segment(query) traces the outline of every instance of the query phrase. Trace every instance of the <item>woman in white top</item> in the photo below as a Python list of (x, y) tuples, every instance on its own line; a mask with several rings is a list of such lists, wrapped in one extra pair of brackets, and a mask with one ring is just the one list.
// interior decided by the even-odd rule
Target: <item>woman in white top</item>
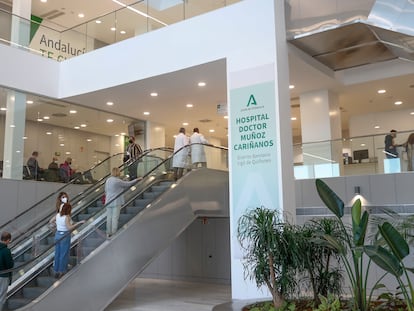
[(55, 249), (54, 268), (56, 275), (57, 279), (67, 272), (67, 268), (69, 260), (70, 245), (71, 237), (70, 231), (74, 229), (78, 225), (85, 222), (83, 221), (73, 224), (71, 222), (71, 214), (72, 206), (68, 203), (64, 203), (59, 213), (55, 214), (57, 215), (51, 219), (50, 222), (56, 221), (55, 245)]

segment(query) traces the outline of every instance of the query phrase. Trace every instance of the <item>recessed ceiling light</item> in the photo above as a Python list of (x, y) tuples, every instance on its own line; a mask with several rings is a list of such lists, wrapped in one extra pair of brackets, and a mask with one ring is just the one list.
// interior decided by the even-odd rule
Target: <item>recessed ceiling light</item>
[(29, 138), (26, 136), (23, 137), (24, 141), (25, 140)]
[(70, 110), (69, 113), (71, 114), (75, 114), (78, 112), (75, 110)]
[(82, 13), (79, 13), (78, 16), (79, 18), (83, 18), (86, 16)]
[(126, 31), (122, 30), (121, 32), (120, 30), (120, 34), (126, 34)]
[(59, 145), (62, 147), (65, 145), (62, 143)]
[(410, 115), (414, 115), (414, 112), (411, 112)]
[(377, 125), (373, 127), (376, 129), (379, 129), (380, 127), (381, 126)]
[(42, 122), (44, 120), (42, 118), (38, 118), (37, 120), (38, 122)]
[(86, 141), (91, 142), (93, 140), (89, 138), (87, 139), (86, 140)]
[(29, 104), (33, 104), (33, 101), (31, 100), (27, 100), (26, 103)]
[(115, 144), (116, 148), (117, 147), (121, 146), (119, 144)]
[(11, 128), (15, 128), (15, 125), (13, 124), (10, 125)]
[(381, 89), (377, 91), (378, 94), (382, 94), (386, 93), (386, 90), (385, 89)]
[(146, 112), (148, 111), (142, 113), (145, 115), (150, 115), (150, 112)]
[(48, 1), (46, 0), (40, 0), (40, 2), (45, 3)]
[(400, 105), (404, 102), (401, 101), (397, 101), (393, 103), (396, 105)]
[(150, 93), (150, 96), (155, 97), (159, 96), (158, 95), (158, 93), (154, 92)]
[(210, 130), (208, 131), (212, 133), (216, 131), (214, 129), (210, 129)]
[(182, 125), (184, 126), (188, 126), (190, 124), (187, 122), (183, 122)]
[(120, 135), (125, 136), (127, 134), (123, 132), (121, 133), (120, 134)]
[(43, 119), (45, 120), (49, 120), (51, 118), (48, 116), (44, 116)]
[(72, 153), (70, 151), (66, 151), (65, 153), (66, 155), (70, 155)]
[(111, 106), (115, 105), (114, 104), (114, 103), (109, 101), (109, 102), (106, 103), (106, 105)]
[(80, 129), (80, 127), (79, 126), (75, 126), (74, 129)]
[(228, 116), (224, 116), (224, 119), (228, 119)]
[(296, 87), (293, 85), (289, 85), (289, 89), (294, 89)]
[(206, 86), (206, 83), (201, 81), (201, 82), (198, 83), (198, 86), (202, 87)]
[(84, 127), (88, 127), (86, 126), (88, 125), (84, 124), (79, 125), (84, 128)]
[(360, 143), (362, 144), (359, 146), (363, 147), (367, 145), (365, 143)]
[(7, 111), (7, 108), (5, 107), (1, 107), (0, 110), (3, 111)]
[(100, 24), (103, 22), (100, 20), (96, 20), (95, 23)]
[(115, 27), (111, 27), (110, 30), (112, 31), (116, 31), (116, 28)]
[(187, 109), (188, 108), (192, 108), (193, 106), (193, 104), (186, 104)]
[(46, 132), (46, 135), (52, 135), (52, 132)]
[(118, 134), (113, 135), (116, 137), (117, 137), (121, 136)]
[(115, 120), (112, 119), (107, 119), (106, 122), (111, 123)]
[(295, 117), (291, 117), (292, 122), (293, 121), (297, 120), (297, 118)]

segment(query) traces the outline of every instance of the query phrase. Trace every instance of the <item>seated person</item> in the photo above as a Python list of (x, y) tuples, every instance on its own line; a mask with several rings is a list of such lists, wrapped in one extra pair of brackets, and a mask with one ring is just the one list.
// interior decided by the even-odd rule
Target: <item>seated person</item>
[(79, 183), (83, 183), (82, 173), (76, 172), (71, 168), (72, 158), (68, 157), (65, 161), (64, 163), (60, 164), (59, 173), (61, 180), (66, 183), (73, 179), (76, 179)]
[(54, 157), (51, 163), (49, 165), (47, 170), (45, 170), (45, 180), (48, 181), (56, 182), (60, 180), (59, 175), (59, 171), (58, 158)]
[(27, 166), (30, 172), (31, 176), (34, 180), (40, 180), (44, 171), (43, 169), (39, 167), (38, 160), (37, 162), (38, 152), (33, 150), (32, 155), (28, 160), (27, 162)]

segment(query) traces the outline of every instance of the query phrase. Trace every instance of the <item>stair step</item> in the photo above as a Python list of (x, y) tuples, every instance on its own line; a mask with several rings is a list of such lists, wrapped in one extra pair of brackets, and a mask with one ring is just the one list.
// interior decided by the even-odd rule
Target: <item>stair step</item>
[(83, 240), (82, 241), (82, 246), (89, 247), (95, 247), (95, 248), (101, 244), (104, 240), (103, 238), (93, 238), (89, 237)]
[(94, 214), (102, 210), (103, 207), (89, 207), (87, 208), (88, 214)]
[(156, 185), (151, 187), (152, 191), (161, 193), (162, 192), (163, 192), (170, 187), (166, 185), (165, 186), (163, 185)]
[(125, 212), (128, 214), (137, 215), (140, 211), (144, 209), (144, 206), (128, 206), (125, 208)]
[(7, 301), (7, 306), (9, 310), (14, 310), (22, 307), (26, 305), (31, 302), (31, 299), (23, 298), (9, 298)]
[(146, 199), (153, 199), (159, 196), (160, 194), (160, 192), (146, 192), (143, 194), (143, 198)]
[(23, 294), (24, 298), (30, 299), (34, 299), (38, 297), (44, 292), (45, 292), (47, 288), (41, 287), (27, 287), (27, 286), (23, 288)]
[(50, 276), (38, 276), (36, 279), (36, 281), (39, 287), (47, 288), (51, 286), (56, 280), (54, 277)]
[(89, 214), (79, 214), (77, 215), (78, 221), (86, 220), (90, 218), (92, 216)]
[(137, 199), (134, 201), (134, 205), (138, 207), (145, 207), (150, 203), (152, 202), (152, 199)]

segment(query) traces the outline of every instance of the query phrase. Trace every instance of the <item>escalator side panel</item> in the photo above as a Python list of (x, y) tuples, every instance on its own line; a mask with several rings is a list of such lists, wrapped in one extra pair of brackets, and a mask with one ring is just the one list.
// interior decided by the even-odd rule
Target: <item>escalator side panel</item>
[[(74, 310), (93, 311), (102, 310), (113, 301), (123, 289), (145, 269), (156, 256), (169, 246), (171, 242), (191, 224), (197, 216), (197, 206), (203, 206), (203, 213), (223, 215), (228, 213), (228, 194), (222, 193), (229, 190), (222, 185), (228, 182), (228, 173), (205, 169), (193, 171), (179, 181), (175, 187), (171, 187), (128, 223), (110, 240), (106, 241), (93, 251), (93, 255), (88, 257), (34, 301), (20, 310), (36, 310), (40, 311), (51, 310)], [(197, 192), (207, 192), (208, 196), (201, 195), (197, 196)], [(212, 211), (208, 210), (207, 206), (213, 206)], [(218, 186), (212, 185), (218, 181)]]

